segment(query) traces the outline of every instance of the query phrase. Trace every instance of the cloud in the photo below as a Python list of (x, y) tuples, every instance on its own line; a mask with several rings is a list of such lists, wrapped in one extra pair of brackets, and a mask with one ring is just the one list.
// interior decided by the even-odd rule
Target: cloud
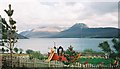
[(114, 13), (108, 13), (104, 15), (93, 15), (91, 18), (83, 20), (85, 23), (86, 21), (86, 24), (90, 27), (118, 27), (118, 16), (117, 18), (118, 14), (117, 12), (112, 12)]
[(116, 12), (118, 9), (118, 3), (116, 2), (94, 2), (91, 4), (87, 6), (90, 8), (95, 12), (100, 13), (104, 13), (102, 14), (106, 13), (111, 12)]
[[(7, 8), (8, 8), (8, 4), (11, 3), (12, 5), (12, 7), (15, 11), (13, 17), (17, 22), (17, 24), (18, 30), (22, 31), (23, 30), (35, 28), (40, 26), (40, 27), (45, 25), (50, 26), (50, 25), (57, 26), (63, 26), (67, 27), (71, 26), (76, 23), (78, 22), (82, 22), (86, 23), (89, 27), (93, 27), (108, 26), (112, 26), (117, 27), (117, 8), (117, 2), (88, 2), (88, 0), (83, 1), (83, 0), (80, 1), (82, 2), (78, 2), (79, 0), (72, 1), (58, 0), (52, 0), (52, 2), (48, 1), (38, 0), (17, 0), (13, 1), (9, 0), (1, 0), (0, 5), (0, 13), (2, 16), (3, 17), (8, 18), (4, 11), (3, 10)], [(113, 1), (118, 1), (116, 0), (110, 0)], [(105, 1), (107, 0), (103, 0)]]
[(79, 15), (78, 20), (81, 20), (78, 22), (84, 22), (90, 27), (118, 27), (118, 6), (117, 2), (91, 2), (93, 3), (86, 4), (86, 7), (88, 7), (84, 10), (85, 12), (82, 11), (83, 13)]
[(119, 0), (38, 0), (41, 2), (56, 2), (60, 1), (69, 2), (119, 2)]

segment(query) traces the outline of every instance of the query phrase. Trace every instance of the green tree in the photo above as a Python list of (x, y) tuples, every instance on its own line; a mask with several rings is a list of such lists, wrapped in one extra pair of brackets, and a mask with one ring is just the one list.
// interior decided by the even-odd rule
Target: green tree
[(39, 52), (41, 51), (34, 51), (30, 49), (29, 49), (25, 51), (27, 52), (26, 53), (30, 55), (30, 59), (36, 58), (39, 59), (44, 59), (44, 56)]
[(18, 49), (20, 50), (20, 54), (24, 53), (23, 52), (23, 49), (22, 48)]
[(6, 21), (4, 17), (3, 19), (1, 16), (1, 21), (3, 22), (0, 22), (2, 26), (2, 45), (8, 48), (9, 49), (10, 49), (11, 54), (13, 49), (14, 49), (14, 45), (17, 41), (17, 37), (18, 39), (16, 32), (17, 32), (16, 27), (16, 21), (14, 21), (12, 17), (11, 17), (13, 13), (13, 10), (11, 9), (11, 5), (9, 5), (9, 10), (5, 10), (5, 11), (9, 17), (9, 25)]
[(34, 51), (30, 49), (29, 49), (27, 50), (26, 51), (27, 54), (32, 54)]
[(95, 51), (92, 49), (86, 49), (81, 53), (90, 54), (88, 55), (95, 54), (104, 54), (104, 52), (101, 52)]
[(17, 54), (18, 52), (18, 48), (14, 48), (14, 50)]
[(120, 37), (118, 38), (114, 38), (112, 39), (113, 45), (113, 49), (114, 47), (115, 51), (120, 58)]
[(113, 58), (120, 57), (120, 35), (118, 38), (113, 38), (112, 40), (114, 50), (115, 49), (114, 51), (111, 47), (110, 49), (110, 46), (107, 41), (106, 41), (102, 43), (100, 43), (98, 47), (100, 47), (104, 52), (109, 53), (111, 58)]
[(4, 47), (3, 49), (2, 47), (2, 53), (6, 52), (5, 51)]
[(7, 54), (9, 51), (9, 49), (6, 49)]
[(13, 61), (12, 63), (12, 57), (14, 46), (14, 45), (17, 41), (18, 38), (16, 32), (17, 34), (16, 26), (16, 22), (12, 17), (14, 9), (13, 11), (11, 8), (11, 4), (9, 4), (9, 9), (8, 10), (4, 10), (8, 16), (9, 18), (9, 23), (6, 22), (5, 18), (0, 17), (2, 18), (0, 20), (3, 22), (0, 22), (2, 26), (2, 44), (3, 46), (8, 48), (10, 50), (11, 62), (11, 66), (10, 64), (11, 67), (10, 68), (12, 69), (13, 64), (12, 66)]
[(87, 53), (94, 53), (95, 51), (91, 49), (86, 49), (82, 52)]
[(112, 50), (111, 50), (110, 46), (107, 41), (102, 42), (104, 43), (100, 43), (98, 47), (100, 47), (102, 50), (103, 51), (106, 53), (110, 54)]
[(42, 59), (45, 57), (39, 52), (41, 51), (35, 51), (31, 53), (31, 57), (33, 58)]

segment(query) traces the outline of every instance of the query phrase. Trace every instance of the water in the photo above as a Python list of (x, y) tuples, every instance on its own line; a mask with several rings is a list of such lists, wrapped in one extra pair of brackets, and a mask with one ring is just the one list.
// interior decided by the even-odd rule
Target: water
[(102, 50), (98, 47), (99, 43), (103, 42), (104, 41), (108, 41), (110, 45), (111, 44), (112, 46), (111, 39), (112, 38), (33, 38), (29, 39), (19, 39), (17, 45), (16, 43), (16, 47), (21, 48), (25, 51), (25, 50), (30, 49), (34, 50), (39, 51), (42, 53), (46, 53), (50, 50), (47, 48), (52, 48), (54, 45), (54, 41), (56, 46), (57, 47), (61, 46), (66, 50), (71, 44), (74, 48), (74, 50), (79, 51), (83, 51), (85, 49), (92, 49), (96, 51), (100, 51)]

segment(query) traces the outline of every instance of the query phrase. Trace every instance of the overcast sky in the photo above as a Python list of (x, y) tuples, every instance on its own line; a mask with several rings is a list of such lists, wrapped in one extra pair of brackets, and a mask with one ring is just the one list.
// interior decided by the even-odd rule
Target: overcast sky
[(12, 8), (15, 10), (14, 13), (13, 17), (17, 22), (17, 27), (19, 31), (26, 30), (38, 27), (47, 26), (54, 26), (65, 27), (69, 27), (75, 24), (76, 23), (84, 23), (88, 25), (90, 27), (118, 27), (118, 1), (120, 0), (105, 0), (101, 1), (97, 0), (63, 0), (51, 0), (53, 1), (47, 0), (0, 0), (0, 15), (5, 18), (8, 19), (8, 18), (6, 14), (4, 11), (4, 9), (8, 9), (8, 4), (12, 4)]

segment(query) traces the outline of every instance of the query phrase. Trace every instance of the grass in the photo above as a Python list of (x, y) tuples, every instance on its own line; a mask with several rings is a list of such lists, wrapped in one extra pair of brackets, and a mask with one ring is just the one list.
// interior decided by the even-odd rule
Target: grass
[(114, 63), (114, 59), (110, 59), (100, 58), (79, 58), (78, 61), (79, 62), (82, 64), (85, 64), (83, 63), (88, 62), (90, 64), (96, 65), (102, 63), (105, 65), (111, 65), (109, 64)]

